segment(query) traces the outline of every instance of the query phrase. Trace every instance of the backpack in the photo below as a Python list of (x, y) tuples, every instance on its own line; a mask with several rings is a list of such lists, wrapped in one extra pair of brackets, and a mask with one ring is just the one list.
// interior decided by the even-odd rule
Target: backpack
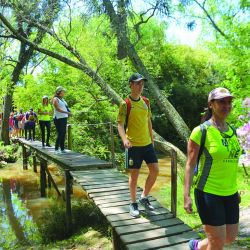
[[(131, 109), (131, 102), (129, 98), (126, 98), (124, 101), (126, 102), (127, 110), (125, 122), (124, 126), (125, 132), (128, 124), (128, 121)], [(145, 96), (141, 96), (141, 97), (149, 109), (150, 106), (149, 101)]]
[[(201, 136), (200, 145), (199, 153), (198, 151), (197, 163), (195, 167), (194, 171), (195, 177), (198, 173), (198, 170), (200, 158), (202, 154), (204, 149), (205, 143), (207, 132), (208, 127), (212, 124), (211, 123), (210, 121), (206, 121), (200, 125), (200, 129), (202, 134)], [(228, 126), (232, 129), (234, 134), (236, 135), (236, 129), (232, 126), (228, 124)]]
[(19, 113), (17, 117), (18, 121), (22, 121), (24, 114), (20, 113)]

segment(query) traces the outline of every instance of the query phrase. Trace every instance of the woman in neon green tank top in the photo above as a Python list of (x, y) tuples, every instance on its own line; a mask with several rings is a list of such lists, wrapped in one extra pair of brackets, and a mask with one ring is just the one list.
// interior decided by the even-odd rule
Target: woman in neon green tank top
[(41, 105), (40, 105), (38, 109), (39, 119), (39, 123), (41, 131), (42, 139), (42, 147), (45, 147), (45, 127), (47, 131), (46, 141), (46, 145), (47, 147), (51, 147), (51, 146), (49, 142), (50, 138), (51, 118), (52, 112), (52, 108), (50, 104), (49, 103), (48, 96), (43, 96)]
[(208, 109), (203, 118), (203, 125), (196, 127), (192, 132), (188, 144), (188, 156), (185, 173), (184, 200), (184, 208), (188, 213), (192, 213), (192, 201), (190, 195), (190, 189), (192, 184), (194, 173), (194, 169), (197, 163), (201, 143), (202, 131), (202, 126), (205, 126), (206, 132), (204, 147), (199, 161), (199, 165), (195, 187), (195, 203), (207, 237), (206, 239), (199, 241), (193, 239), (189, 241), (189, 246), (191, 250), (198, 250), (202, 249), (211, 250), (222, 250), (225, 244), (229, 244), (235, 240), (238, 231), (239, 211), (239, 203), (240, 199), (238, 194), (236, 181), (237, 175), (237, 169), (239, 156), (241, 152), (235, 131), (231, 126), (226, 123), (226, 117), (230, 114), (232, 107), (232, 101), (233, 97), (227, 89), (219, 87), (209, 93), (208, 100)]

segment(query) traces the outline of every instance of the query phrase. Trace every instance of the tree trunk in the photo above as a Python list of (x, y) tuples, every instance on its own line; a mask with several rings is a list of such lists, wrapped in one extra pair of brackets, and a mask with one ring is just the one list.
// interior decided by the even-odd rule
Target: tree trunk
[(124, 0), (118, 1), (118, 10), (116, 15), (115, 10), (110, 0), (104, 0), (103, 2), (105, 9), (106, 7), (106, 12), (110, 19), (113, 28), (116, 34), (119, 46), (120, 51), (121, 45), (132, 62), (137, 71), (143, 74), (148, 80), (146, 83), (149, 89), (151, 95), (156, 101), (160, 109), (166, 116), (174, 127), (181, 138), (187, 142), (190, 134), (190, 131), (183, 119), (169, 101), (160, 92), (159, 88), (154, 84), (153, 80), (142, 61), (128, 37), (127, 30), (127, 22), (125, 5)]
[(12, 94), (11, 92), (7, 94), (4, 97), (3, 115), (2, 120), (1, 138), (1, 139), (4, 143), (4, 145), (9, 145), (10, 141), (9, 140), (9, 116), (11, 111), (12, 105)]
[[(18, 57), (18, 61), (12, 73), (11, 83), (7, 90), (7, 93), (4, 98), (3, 116), (2, 121), (2, 127), (0, 139), (4, 142), (4, 145), (10, 145), (9, 132), (9, 118), (12, 107), (13, 94), (15, 86), (19, 80), (20, 75), (22, 71), (25, 66), (29, 61), (33, 54), (34, 50), (35, 50), (33, 46), (29, 46), (26, 42), (20, 40), (21, 43)], [(44, 11), (45, 14), (47, 11), (51, 11), (52, 14), (47, 16), (44, 21), (49, 27), (52, 25), (53, 21), (56, 16), (58, 12), (57, 7), (58, 9), (58, 0), (50, 3), (48, 7)], [(29, 24), (26, 28), (26, 34), (24, 31), (22, 26), (21, 17), (16, 17), (19, 21), (18, 27), (19, 27), (18, 31), (23, 36), (28, 37), (31, 31), (31, 27)], [(40, 44), (46, 32), (42, 30), (39, 30), (34, 40), (35, 44)]]

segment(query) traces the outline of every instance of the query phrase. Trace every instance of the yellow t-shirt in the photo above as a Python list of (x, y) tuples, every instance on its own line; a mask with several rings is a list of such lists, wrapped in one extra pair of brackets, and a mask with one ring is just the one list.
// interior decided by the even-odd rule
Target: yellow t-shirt
[[(203, 152), (200, 159), (200, 163), (197, 178), (196, 184), (196, 188), (205, 192), (217, 195), (226, 196), (231, 195), (237, 192), (237, 173), (238, 161), (241, 151), (240, 145), (234, 132), (230, 126), (228, 131), (221, 133), (218, 129), (211, 125), (207, 127), (207, 131), (205, 143)], [(200, 127), (198, 125), (192, 132), (189, 138), (200, 146), (201, 137), (202, 133)]]
[[(144, 146), (148, 145), (152, 143), (148, 124), (150, 117), (151, 114), (150, 109), (142, 98), (140, 97), (141, 98), (137, 101), (133, 101), (130, 97), (131, 107), (130, 113), (129, 115), (126, 133), (128, 139), (132, 144), (132, 146)], [(120, 106), (117, 120), (119, 124), (120, 123), (124, 124), (126, 119), (127, 111), (127, 105), (125, 101), (123, 101)]]
[[(46, 106), (41, 104), (38, 108), (39, 111), (44, 112), (48, 112), (52, 113), (52, 108), (50, 104), (49, 104)], [(39, 114), (39, 120), (44, 121), (50, 121), (51, 117), (51, 115)]]

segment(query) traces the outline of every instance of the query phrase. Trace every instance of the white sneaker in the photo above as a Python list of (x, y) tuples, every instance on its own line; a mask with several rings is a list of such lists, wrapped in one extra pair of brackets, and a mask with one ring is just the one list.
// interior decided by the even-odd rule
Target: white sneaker
[(139, 215), (138, 204), (136, 203), (131, 203), (129, 207), (130, 211), (130, 215), (133, 217), (139, 217), (140, 213)]
[(54, 154), (62, 154), (61, 150), (55, 150)]

